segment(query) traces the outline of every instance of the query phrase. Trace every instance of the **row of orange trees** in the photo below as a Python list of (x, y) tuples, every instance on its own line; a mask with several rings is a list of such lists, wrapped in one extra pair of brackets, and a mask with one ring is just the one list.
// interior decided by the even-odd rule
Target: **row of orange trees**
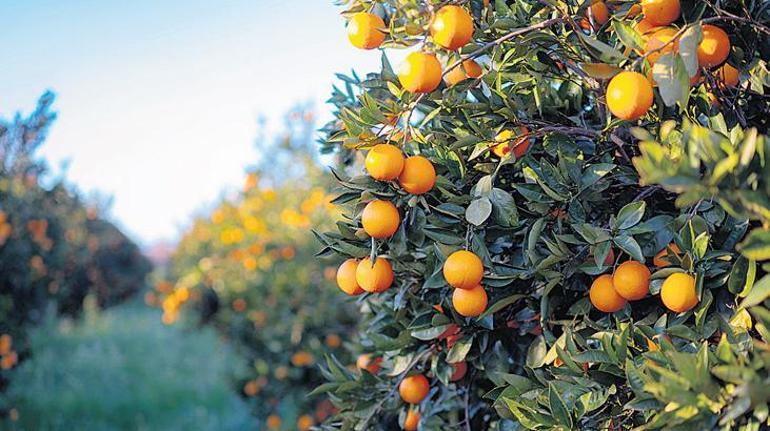
[(625, 1), (349, 0), (343, 13), (351, 43), (358, 48), (413, 48), (395, 71), (384, 54), (379, 72), (344, 78), (346, 88), (334, 90), (335, 119), (325, 126), (322, 148), (349, 160), (365, 160), (336, 175), (342, 221), (322, 235), (324, 250), (347, 260), (340, 269), (340, 289), (363, 298), (362, 328), (352, 348), (366, 351), (377, 365), (352, 373), (343, 361), (329, 360), (325, 368), (328, 381), (317, 390), (328, 394), (340, 411), (326, 422), (327, 429), (386, 430), (478, 430), (763, 429), (770, 426), (770, 331), (770, 275), (770, 141), (766, 135), (770, 116), (770, 5), (766, 2), (658, 0)]
[(320, 262), (315, 256), (318, 245), (311, 231), (312, 227), (331, 228), (339, 219), (338, 212), (330, 202), (327, 183), (318, 162), (312, 137), (314, 120), (312, 114), (304, 109), (295, 109), (287, 117), (285, 134), (274, 142), (259, 142), (260, 162), (248, 170), (242, 191), (227, 197), (212, 209), (194, 220), (181, 239), (169, 265), (167, 276), (146, 299), (163, 309), (163, 321), (170, 324), (178, 321), (214, 325), (247, 361), (247, 368), (233, 379), (236, 388), (252, 407), (254, 413), (268, 429), (306, 429), (324, 420), (336, 410), (325, 397), (308, 396), (309, 391), (324, 381), (317, 364), (329, 353), (347, 359), (346, 350), (353, 332), (356, 310), (336, 295), (334, 260), (329, 264)]
[(45, 93), (30, 116), (17, 115), (13, 120), (0, 120), (0, 415), (14, 417), (15, 411), (2, 396), (18, 362), (31, 353), (26, 344), (26, 330), (53, 312), (77, 318), (81, 311), (86, 295), (92, 295), (100, 306), (106, 307), (120, 302), (142, 289), (150, 266), (136, 245), (107, 220), (101, 218), (95, 206), (87, 204), (62, 178), (49, 178), (45, 163), (36, 153), (45, 140), (48, 129), (56, 116), (51, 111), (54, 95)]

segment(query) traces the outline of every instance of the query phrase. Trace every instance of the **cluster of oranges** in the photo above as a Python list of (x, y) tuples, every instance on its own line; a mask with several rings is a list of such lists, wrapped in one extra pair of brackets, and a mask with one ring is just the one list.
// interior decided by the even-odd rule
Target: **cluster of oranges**
[[(634, 301), (644, 299), (649, 293), (651, 272), (645, 264), (631, 260), (618, 265), (613, 274), (603, 274), (594, 280), (589, 291), (589, 298), (593, 306), (599, 310), (608, 313), (616, 312), (624, 308), (628, 301)], [(675, 272), (667, 277), (664, 281), (660, 291), (660, 296), (663, 303), (670, 311), (681, 313), (688, 311), (697, 305), (698, 301), (695, 278), (690, 274), (683, 272)], [(677, 245), (672, 243), (665, 249), (660, 251), (654, 258), (653, 263), (658, 268), (664, 268), (672, 264), (668, 254), (670, 250), (677, 257), (681, 251)]]
[[(446, 5), (437, 10), (431, 21), (429, 31), (434, 44), (449, 51), (457, 51), (471, 41), (474, 31), (473, 20), (467, 10), (457, 5)], [(409, 53), (398, 69), (398, 78), (403, 88), (412, 93), (430, 93), (438, 87), (442, 78), (442, 65), (435, 53), (420, 51)], [(347, 25), (347, 32), (351, 44), (362, 49), (375, 49), (383, 44), (388, 30), (382, 18), (372, 13), (360, 12), (351, 17)], [(473, 59), (466, 59), (447, 72), (445, 79), (448, 85), (454, 85), (466, 79), (480, 77), (484, 71)]]
[[(633, 26), (641, 36), (644, 46), (636, 53), (645, 57), (650, 67), (650, 71), (646, 76), (640, 73), (631, 71), (622, 71), (611, 79), (606, 92), (606, 104), (614, 116), (626, 120), (637, 120), (646, 114), (653, 102), (653, 86), (651, 70), (655, 63), (665, 54), (678, 52), (678, 41), (684, 31), (670, 25), (680, 18), (681, 10), (679, 0), (642, 0), (641, 4), (631, 8), (629, 15), (634, 15), (641, 12), (644, 17)], [(734, 67), (726, 63), (731, 47), (729, 36), (722, 28), (711, 24), (702, 24), (703, 38), (697, 48), (698, 71), (691, 79), (690, 84), (695, 85), (701, 78), (701, 70), (707, 70), (719, 67), (715, 71), (715, 76), (724, 86), (733, 87), (739, 83), (739, 71)], [(607, 12), (594, 12), (594, 7), (600, 2), (591, 6), (596, 23), (607, 23)]]
[[(424, 194), (434, 187), (436, 179), (435, 169), (430, 161), (422, 156), (404, 157), (400, 149), (390, 144), (379, 144), (370, 149), (365, 160), (365, 167), (370, 176), (379, 181), (389, 181), (396, 180), (403, 190), (414, 195)], [(393, 270), (389, 261), (381, 257), (376, 257), (373, 263), (369, 257), (362, 260), (348, 259), (338, 268), (336, 278), (338, 286), (347, 294), (353, 296), (365, 292), (376, 293), (383, 292), (391, 286), (394, 280)], [(401, 218), (398, 209), (391, 201), (376, 199), (366, 205), (361, 215), (362, 228), (371, 238), (386, 239), (394, 235), (400, 226)]]
[(13, 350), (13, 341), (12, 337), (8, 334), (2, 334), (0, 337), (0, 369), (5, 370), (13, 368), (18, 362), (18, 356), (17, 352)]

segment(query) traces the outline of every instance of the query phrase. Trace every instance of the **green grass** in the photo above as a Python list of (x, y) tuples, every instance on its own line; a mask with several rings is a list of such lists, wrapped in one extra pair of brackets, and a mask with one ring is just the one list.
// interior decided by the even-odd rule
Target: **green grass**
[(228, 379), (237, 360), (209, 328), (200, 331), (163, 326), (160, 322), (160, 313), (138, 304), (127, 304), (99, 314), (90, 313), (78, 324), (67, 321), (52, 322), (34, 330), (31, 338), (33, 356), (22, 364), (14, 375), (9, 395), (21, 413), (16, 430), (231, 430), (252, 429), (256, 427), (246, 405), (233, 391)]

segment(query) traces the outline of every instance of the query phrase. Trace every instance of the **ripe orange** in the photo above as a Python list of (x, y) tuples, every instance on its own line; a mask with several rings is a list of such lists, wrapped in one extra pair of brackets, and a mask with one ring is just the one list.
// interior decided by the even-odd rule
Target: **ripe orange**
[(628, 71), (623, 71), (613, 77), (608, 85), (606, 94), (607, 104), (612, 114), (621, 119), (626, 120), (636, 120), (644, 116), (652, 105), (653, 101), (653, 94), (652, 85), (648, 79), (640, 73)]
[(404, 165), (403, 169), (398, 179), (401, 186), (407, 192), (415, 195), (419, 195), (430, 191), (434, 186), (436, 179), (436, 174), (433, 164), (427, 158), (420, 156), (413, 156), (406, 159)]
[(681, 313), (689, 310), (696, 306), (698, 301), (695, 278), (688, 274), (684, 273), (675, 273), (668, 276), (662, 285), (660, 293), (661, 299), (664, 305), (670, 310), (677, 313)]
[(650, 273), (649, 269), (642, 263), (635, 261), (627, 261), (618, 266), (613, 275), (613, 285), (616, 291), (619, 295), (627, 300), (638, 300), (643, 298), (649, 293)]
[[(596, 1), (591, 4), (590, 8), (590, 12), (597, 27), (599, 27), (607, 23), (609, 19), (609, 10), (606, 4), (602, 1)], [(586, 14), (587, 19), (589, 13), (587, 9)]]
[(480, 65), (472, 59), (468, 59), (463, 61), (460, 65), (448, 71), (444, 78), (448, 86), (453, 86), (460, 82), (461, 82), (468, 78), (472, 78), (474, 79), (479, 77), (484, 73)]
[(641, 0), (642, 12), (646, 20), (655, 25), (662, 26), (668, 25), (675, 21), (679, 18), (681, 10), (679, 0)]
[(658, 26), (643, 18), (634, 25), (634, 29), (641, 35), (642, 35), (643, 39), (646, 39), (646, 35), (650, 34), (659, 28)]
[(407, 377), (402, 380), (399, 386), (399, 393), (403, 401), (410, 404), (419, 404), (428, 395), (430, 387), (428, 379), (423, 374), (416, 374)]
[(729, 55), (731, 45), (727, 33), (719, 27), (709, 24), (702, 25), (703, 38), (697, 49), (697, 54), (699, 66), (704, 67), (711, 67), (716, 66), (724, 62)]
[(276, 415), (270, 415), (266, 420), (266, 424), (268, 429), (271, 430), (276, 430), (280, 429), (282, 421), (280, 417)]
[(663, 27), (648, 33), (645, 42), (645, 52), (648, 52), (647, 60), (651, 67), (655, 64), (660, 57), (667, 53), (678, 52), (678, 41), (676, 41), (669, 43), (675, 37), (678, 31), (675, 27)]
[(255, 396), (259, 391), (259, 387), (258, 383), (254, 380), (250, 380), (244, 384), (243, 390), (244, 394), (250, 397)]
[(376, 358), (372, 359), (370, 354), (361, 354), (357, 359), (356, 363), (356, 367), (361, 370), (365, 370), (372, 374), (377, 374), (381, 368), (382, 358)]
[(385, 39), (385, 35), (384, 31), (386, 28), (385, 24), (381, 17), (370, 13), (361, 12), (354, 15), (349, 21), (347, 25), (347, 31), (348, 37), (352, 45), (358, 48), (370, 50), (379, 47)]
[(12, 349), (12, 337), (8, 334), (4, 334), (0, 335), (0, 355), (5, 355), (9, 353)]
[(617, 293), (613, 285), (613, 277), (608, 274), (604, 274), (594, 280), (589, 291), (589, 298), (593, 306), (599, 310), (606, 313), (611, 313), (616, 312), (624, 308), (627, 301)]
[(733, 88), (737, 86), (739, 82), (739, 70), (734, 67), (728, 63), (724, 63), (717, 71), (717, 76), (723, 85), (730, 88)]
[(392, 267), (389, 261), (381, 257), (377, 257), (373, 266), (369, 257), (364, 259), (358, 264), (356, 271), (356, 281), (362, 289), (368, 292), (382, 292), (386, 290), (392, 285), (394, 278)]
[(444, 263), (443, 268), (443, 274), (445, 279), (450, 286), (461, 289), (472, 289), (479, 285), (483, 277), (484, 268), (481, 259), (472, 252), (464, 250), (460, 250), (451, 254)]
[(486, 310), (488, 301), (487, 293), (481, 285), (478, 285), (470, 289), (454, 289), (452, 297), (452, 303), (457, 313), (465, 317), (476, 317), (480, 315)]
[(343, 262), (337, 270), (336, 277), (337, 285), (342, 291), (351, 296), (355, 296), (365, 292), (358, 284), (356, 280), (356, 270), (359, 263), (357, 259), (351, 258)]
[(428, 93), (436, 89), (440, 83), (442, 74), (441, 65), (434, 54), (422, 52), (414, 52), (409, 54), (399, 68), (398, 73), (399, 80), (404, 89), (413, 93)]
[(314, 424), (314, 419), (309, 415), (303, 415), (298, 418), (297, 423), (297, 429), (300, 431), (308, 431), (315, 423)]
[(455, 382), (460, 380), (464, 377), (467, 372), (467, 363), (463, 361), (459, 362), (450, 364), (454, 371), (450, 378), (450, 382)]
[(398, 210), (392, 202), (383, 200), (373, 200), (367, 204), (362, 213), (361, 220), (364, 231), (370, 236), (377, 239), (383, 239), (392, 236), (398, 229), (400, 222), (400, 216)]
[(526, 127), (521, 127), (515, 131), (510, 129), (506, 129), (497, 134), (495, 138), (496, 145), (492, 149), (493, 154), (500, 158), (502, 158), (512, 151), (516, 158), (520, 158), (525, 154), (530, 145), (529, 136), (529, 129)]
[(653, 264), (658, 268), (662, 268), (670, 266), (673, 262), (665, 258), (668, 254), (669, 247), (677, 257), (681, 252), (678, 246), (674, 243), (670, 243), (667, 248), (665, 248), (656, 254), (653, 259)]
[(341, 345), (342, 341), (341, 337), (339, 335), (335, 334), (328, 334), (325, 338), (325, 343), (327, 347), (332, 348), (337, 348)]
[(471, 39), (473, 35), (473, 23), (472, 18), (468, 12), (462, 7), (454, 5), (448, 5), (439, 9), (431, 23), (430, 28), (431, 35), (435, 43), (445, 48), (452, 50), (456, 50), (467, 44)]
[(370, 176), (379, 181), (389, 181), (398, 177), (403, 170), (404, 162), (404, 157), (400, 149), (394, 145), (386, 144), (378, 144), (370, 149), (365, 159), (365, 167)]
[(418, 410), (411, 407), (407, 412), (407, 414), (404, 421), (403, 428), (404, 431), (415, 431), (418, 429), (421, 416)]

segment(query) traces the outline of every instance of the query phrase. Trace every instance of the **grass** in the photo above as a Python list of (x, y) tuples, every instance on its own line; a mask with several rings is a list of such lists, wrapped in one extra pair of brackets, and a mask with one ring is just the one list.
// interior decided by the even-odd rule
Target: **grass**
[(32, 338), (33, 356), (22, 364), (15, 374), (9, 393), (20, 414), (15, 430), (221, 430), (252, 429), (256, 427), (246, 405), (233, 391), (228, 380), (237, 360), (210, 329), (189, 330), (161, 325), (159, 313), (140, 304), (132, 303), (108, 310), (102, 314), (88, 313), (82, 322), (75, 324), (65, 320), (51, 322), (33, 331)]

